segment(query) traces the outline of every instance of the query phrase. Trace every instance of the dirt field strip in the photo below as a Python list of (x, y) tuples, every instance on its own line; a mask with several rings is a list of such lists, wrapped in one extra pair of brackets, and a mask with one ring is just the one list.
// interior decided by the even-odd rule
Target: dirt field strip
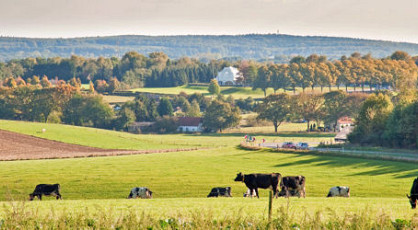
[(187, 148), (152, 150), (132, 150), (110, 149), (102, 149), (98, 148), (65, 143), (31, 136), (3, 130), (0, 130), (0, 161), (26, 160), (45, 159), (75, 158), (84, 157), (113, 156), (124, 155), (143, 154), (158, 153), (199, 150), (203, 148)]

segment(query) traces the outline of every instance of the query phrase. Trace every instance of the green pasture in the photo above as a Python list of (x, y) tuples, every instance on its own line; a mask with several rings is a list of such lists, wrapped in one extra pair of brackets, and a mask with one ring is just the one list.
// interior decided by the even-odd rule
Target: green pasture
[[(278, 172), (284, 175), (303, 175), (307, 178), (306, 189), (308, 197), (325, 197), (330, 187), (337, 185), (350, 186), (352, 197), (402, 198), (409, 191), (413, 178), (418, 175), (418, 167), (415, 163), (398, 162), (320, 155), (311, 155), (307, 153), (283, 153), (266, 150), (253, 151), (241, 150), (234, 147), (226, 147), (184, 152), (160, 153), (153, 154), (110, 157), (23, 161), (0, 162), (0, 176), (2, 183), (0, 189), (1, 199), (6, 200), (11, 197), (17, 200), (26, 198), (28, 193), (32, 191), (36, 184), (45, 183), (61, 183), (63, 198), (67, 200), (88, 199), (117, 199), (124, 198), (128, 195), (130, 188), (137, 186), (147, 186), (154, 192), (154, 198), (199, 198), (206, 197), (212, 187), (223, 186), (232, 186), (232, 195), (239, 198), (246, 189), (243, 183), (233, 181), (238, 172), (251, 173), (256, 172), (265, 173)], [(267, 192), (263, 189), (261, 196), (267, 196)]]
[[(357, 223), (379, 222), (381, 218), (414, 220), (418, 218), (416, 211), (411, 210), (405, 194), (409, 192), (413, 179), (418, 176), (418, 166), (414, 163), (356, 158), (301, 152), (277, 152), (266, 149), (251, 151), (241, 149), (236, 146), (243, 140), (243, 133), (206, 134), (140, 135), (73, 126), (0, 120), (0, 128), (54, 140), (105, 148), (136, 149), (149, 149), (185, 147), (203, 147), (194, 151), (108, 157), (41, 160), (11, 161), (0, 162), (0, 177), (2, 181), (0, 188), (0, 218), (6, 219), (5, 224), (12, 223), (27, 228), (33, 228), (27, 223), (46, 223), (46, 227), (66, 223), (81, 223), (81, 229), (92, 224), (107, 223), (104, 228), (113, 228), (114, 222), (125, 223), (133, 218), (140, 222), (161, 225), (161, 219), (174, 218), (178, 220), (191, 219), (204, 228), (217, 225), (210, 221), (221, 218), (238, 224), (255, 220), (264, 222), (267, 214), (267, 190), (260, 190), (261, 199), (241, 197), (246, 190), (244, 183), (233, 181), (237, 173), (265, 173), (278, 172), (284, 175), (305, 175), (307, 198), (274, 199), (273, 217), (281, 221), (289, 220), (299, 223), (308, 219), (313, 223), (318, 223), (325, 219), (339, 218), (338, 223), (352, 222)], [(266, 133), (257, 135), (258, 139), (276, 140), (311, 141), (327, 140), (331, 134), (294, 132), (287, 131), (277, 134)], [(43, 201), (26, 201), (37, 183), (60, 183), (63, 200), (57, 201), (50, 197), (45, 197)], [(154, 192), (152, 200), (126, 200), (131, 188), (137, 186), (146, 186)], [(350, 186), (351, 198), (326, 198), (329, 188), (336, 185)], [(206, 198), (211, 188), (228, 186), (232, 187), (233, 198)], [(295, 124), (287, 124), (289, 129), (296, 128)], [(363, 218), (360, 222), (354, 218)], [(41, 132), (42, 128), (46, 129), (45, 133)], [(127, 227), (138, 226), (133, 224)]]
[[(196, 86), (182, 85), (184, 86), (172, 87), (151, 87), (131, 89), (130, 92), (135, 92), (154, 93), (172, 95), (177, 95), (181, 92), (185, 92), (187, 94), (200, 93), (209, 97), (208, 86)], [(264, 92), (260, 89), (252, 90), (252, 87), (241, 87), (221, 86), (221, 92), (225, 97), (230, 95), (237, 99), (242, 98), (246, 98), (250, 96), (254, 98), (264, 98)], [(315, 92), (313, 93), (321, 93), (320, 87), (314, 87), (314, 91), (310, 88), (306, 88), (305, 91), (307, 93)], [(267, 88), (267, 96), (275, 91), (271, 88)], [(294, 94), (293, 89), (288, 88), (285, 92), (290, 94)], [(298, 93), (303, 92), (302, 88), (298, 87), (294, 90)], [(322, 92), (324, 93), (329, 91), (329, 87), (324, 87)], [(331, 87), (331, 91), (339, 90), (336, 86)], [(361, 88), (356, 87), (356, 91), (361, 92)], [(348, 90), (353, 91), (354, 89), (353, 87), (349, 87)], [(283, 89), (281, 89), (276, 92), (279, 93), (283, 92)], [(340, 87), (340, 90), (345, 90), (345, 87)], [(367, 88), (364, 90), (368, 90)]]
[[(99, 129), (58, 124), (42, 123), (4, 120), (0, 120), (0, 129), (7, 130), (20, 133), (57, 141), (88, 146), (109, 149), (122, 149), (137, 150), (160, 149), (187, 148), (197, 147), (201, 148), (216, 147), (235, 146), (242, 142), (245, 135), (253, 135), (258, 130), (241, 130), (242, 132), (229, 133), (189, 134), (167, 134), (163, 135), (151, 134), (135, 134)], [(261, 141), (263, 138), (270, 142), (277, 142), (292, 141), (297, 142), (301, 141), (315, 143), (331, 141), (333, 134), (311, 133), (301, 133), (283, 132), (278, 134), (270, 133), (263, 133), (257, 134), (257, 140)], [(297, 124), (285, 124), (283, 130), (290, 130), (300, 126)], [(41, 131), (46, 128), (46, 132)]]
[(132, 96), (125, 96), (109, 95), (102, 95), (105, 102), (112, 104), (119, 103), (124, 103), (128, 101), (132, 101), (136, 98)]

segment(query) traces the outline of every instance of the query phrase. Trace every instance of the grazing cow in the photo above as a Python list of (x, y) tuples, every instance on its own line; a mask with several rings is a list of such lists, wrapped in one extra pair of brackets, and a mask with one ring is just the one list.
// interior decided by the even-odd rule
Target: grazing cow
[(328, 197), (338, 197), (336, 196), (343, 197), (350, 197), (350, 188), (345, 186), (336, 186), (331, 188), (330, 188), (329, 192), (327, 196)]
[(266, 189), (268, 188), (272, 188), (274, 195), (276, 195), (278, 190), (277, 189), (281, 178), (281, 174), (279, 173), (263, 174), (248, 174), (238, 173), (236, 179), (235, 177), (235, 181), (241, 181), (245, 183), (248, 189), (252, 190), (250, 191), (255, 191), (256, 196), (259, 198), (258, 188)]
[(281, 187), (281, 191), (279, 195), (288, 197), (292, 195), (292, 194), (299, 197), (302, 196), (305, 198), (306, 194), (305, 189), (305, 177), (301, 175), (297, 176), (291, 176), (283, 177), (280, 185)]
[(62, 199), (62, 197), (60, 193), (60, 185), (58, 184), (38, 184), (33, 192), (34, 193), (29, 194), (29, 200), (31, 201), (36, 197), (38, 197), (39, 200), (42, 200), (42, 195), (49, 196), (55, 196), (57, 200), (60, 199)]
[(409, 199), (412, 209), (415, 209), (417, 205), (418, 195), (418, 176), (413, 182), (412, 189), (411, 187), (410, 195), (407, 195), (407, 196)]
[(145, 187), (134, 187), (136, 188), (132, 188), (130, 193), (128, 197), (127, 197), (128, 199), (140, 197), (140, 198), (145, 199), (152, 198), (152, 191)]
[(228, 197), (232, 197), (231, 194), (231, 187), (214, 187), (216, 188), (212, 188), (212, 189), (208, 196), (206, 197), (217, 197), (221, 196)]
[(255, 191), (250, 189), (249, 188), (246, 192), (246, 193), (243, 194), (243, 197), (251, 197), (251, 198), (256, 196)]

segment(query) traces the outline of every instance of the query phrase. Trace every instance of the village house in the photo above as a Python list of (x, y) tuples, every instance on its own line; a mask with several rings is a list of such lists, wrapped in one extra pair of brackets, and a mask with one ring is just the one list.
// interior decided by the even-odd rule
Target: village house
[(240, 85), (239, 80), (242, 79), (242, 75), (237, 68), (231, 66), (229, 67), (225, 67), (222, 71), (218, 72), (216, 79), (217, 80), (219, 85), (227, 85), (231, 86), (236, 85)]
[(339, 132), (343, 129), (349, 127), (353, 126), (354, 124), (354, 122), (352, 118), (347, 116), (346, 116), (339, 118), (337, 122), (336, 131)]
[(178, 120), (178, 126), (177, 131), (180, 132), (199, 132), (203, 131), (202, 126), (202, 119), (199, 117), (179, 117)]

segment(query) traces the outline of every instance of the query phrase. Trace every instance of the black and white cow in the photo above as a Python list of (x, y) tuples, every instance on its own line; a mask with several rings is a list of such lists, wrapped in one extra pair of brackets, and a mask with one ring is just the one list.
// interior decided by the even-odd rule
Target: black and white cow
[(55, 196), (57, 200), (60, 199), (62, 199), (62, 197), (60, 193), (60, 185), (58, 184), (38, 184), (35, 188), (33, 192), (34, 193), (29, 194), (29, 200), (31, 201), (36, 197), (38, 197), (39, 200), (42, 200), (42, 197), (43, 195), (48, 196)]
[[(271, 188), (272, 188), (274, 196), (276, 196), (278, 191), (278, 184), (280, 183), (281, 175), (280, 173), (262, 174), (258, 174), (256, 173), (252, 174), (248, 174), (238, 173), (237, 176), (234, 181), (240, 181), (244, 182), (248, 189), (255, 192), (256, 196), (259, 198), (258, 188), (266, 189)], [(251, 194), (253, 194), (252, 191)]]
[(412, 209), (415, 209), (417, 205), (418, 195), (418, 176), (413, 182), (412, 189), (411, 187), (410, 195), (407, 195), (407, 196), (409, 199), (409, 201), (411, 205)]
[(211, 191), (207, 197), (217, 197), (221, 196), (226, 197), (232, 197), (231, 192), (231, 187), (214, 187), (216, 188), (212, 188)]
[(302, 195), (305, 199), (306, 194), (305, 189), (305, 177), (301, 175), (297, 176), (289, 176), (283, 177), (281, 183), (280, 182), (281, 189), (280, 193), (277, 195), (287, 197), (292, 196), (296, 196), (301, 197)]
[(331, 188), (330, 188), (329, 192), (327, 196), (328, 197), (350, 197), (350, 188), (346, 186), (335, 186)]
[(132, 188), (128, 197), (127, 197), (128, 199), (137, 198), (148, 199), (152, 198), (152, 191), (145, 187), (136, 187)]

